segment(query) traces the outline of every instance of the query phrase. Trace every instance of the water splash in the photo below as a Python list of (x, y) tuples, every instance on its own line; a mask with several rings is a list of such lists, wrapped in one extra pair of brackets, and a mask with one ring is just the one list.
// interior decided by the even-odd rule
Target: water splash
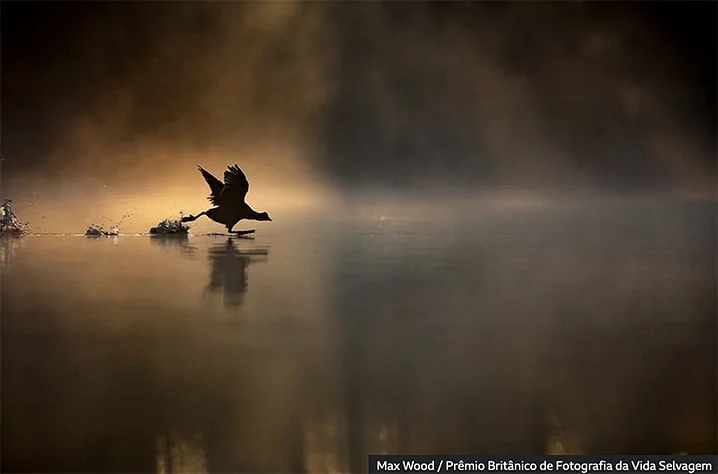
[(27, 233), (28, 223), (21, 223), (17, 218), (12, 210), (12, 200), (6, 199), (0, 207), (0, 234), (5, 235), (21, 235)]
[(190, 228), (190, 227), (185, 224), (181, 221), (182, 213), (180, 213), (180, 219), (165, 219), (157, 224), (157, 226), (151, 228), (149, 232), (151, 234), (187, 234)]
[(112, 236), (119, 236), (119, 228), (116, 226), (111, 227), (109, 230), (104, 230), (103, 226), (99, 226), (94, 224), (91, 224), (86, 231), (85, 235), (89, 237)]
[(103, 225), (94, 224), (90, 224), (88, 228), (84, 234), (89, 237), (112, 236), (118, 236), (120, 233), (120, 226), (124, 220), (132, 216), (131, 212), (126, 214), (122, 215), (119, 221), (115, 224), (110, 227), (109, 230), (105, 230)]
[(132, 217), (132, 214), (128, 212), (128, 213), (125, 214), (121, 216), (120, 220), (111, 228), (115, 229), (119, 229), (120, 225), (124, 222), (125, 219)]

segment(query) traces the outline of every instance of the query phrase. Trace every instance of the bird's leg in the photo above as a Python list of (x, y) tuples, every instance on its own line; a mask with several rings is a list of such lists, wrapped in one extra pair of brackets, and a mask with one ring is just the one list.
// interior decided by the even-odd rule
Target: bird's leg
[(240, 231), (242, 230), (234, 231), (231, 229), (235, 226), (227, 226), (227, 229), (228, 233), (234, 234), (240, 236), (254, 233), (255, 231), (254, 229), (250, 230)]
[(191, 215), (184, 217), (181, 218), (181, 222), (190, 222), (194, 221), (200, 217), (206, 214), (206, 211), (204, 211), (194, 216)]

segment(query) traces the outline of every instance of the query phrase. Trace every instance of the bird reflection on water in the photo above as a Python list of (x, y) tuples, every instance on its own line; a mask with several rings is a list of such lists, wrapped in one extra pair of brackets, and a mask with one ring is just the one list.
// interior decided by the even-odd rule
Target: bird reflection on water
[(242, 305), (248, 288), (248, 267), (251, 263), (259, 261), (266, 261), (268, 250), (264, 249), (242, 250), (237, 249), (232, 238), (228, 238), (225, 243), (210, 248), (208, 257), (210, 268), (210, 280), (205, 290), (211, 292), (222, 292), (224, 299), (224, 305), (226, 309), (233, 309)]

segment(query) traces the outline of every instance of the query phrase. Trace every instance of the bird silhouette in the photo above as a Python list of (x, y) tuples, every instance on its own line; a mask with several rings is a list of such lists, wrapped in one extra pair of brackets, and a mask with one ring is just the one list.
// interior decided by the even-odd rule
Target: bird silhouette
[(198, 165), (199, 170), (210, 187), (211, 193), (208, 199), (215, 207), (194, 215), (183, 217), (181, 222), (191, 222), (204, 215), (216, 222), (225, 225), (229, 233), (240, 235), (254, 233), (255, 230), (235, 231), (231, 229), (241, 220), (272, 221), (267, 212), (258, 212), (254, 210), (246, 203), (245, 199), (249, 189), (249, 183), (243, 171), (236, 164), (228, 167), (224, 174), (224, 183), (203, 168)]

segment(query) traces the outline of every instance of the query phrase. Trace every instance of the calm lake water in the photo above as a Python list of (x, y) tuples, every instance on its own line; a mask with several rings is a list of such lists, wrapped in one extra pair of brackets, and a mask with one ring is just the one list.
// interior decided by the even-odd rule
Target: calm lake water
[(253, 240), (204, 235), (175, 238), (128, 235), (112, 238), (42, 235), (2, 241), (2, 472), (366, 472), (367, 453), (639, 453), (716, 452), (716, 206), (649, 204), (632, 206), (614, 204), (592, 209), (466, 212), (460, 218), (365, 215), (335, 219), (313, 215), (279, 217), (258, 229)]

